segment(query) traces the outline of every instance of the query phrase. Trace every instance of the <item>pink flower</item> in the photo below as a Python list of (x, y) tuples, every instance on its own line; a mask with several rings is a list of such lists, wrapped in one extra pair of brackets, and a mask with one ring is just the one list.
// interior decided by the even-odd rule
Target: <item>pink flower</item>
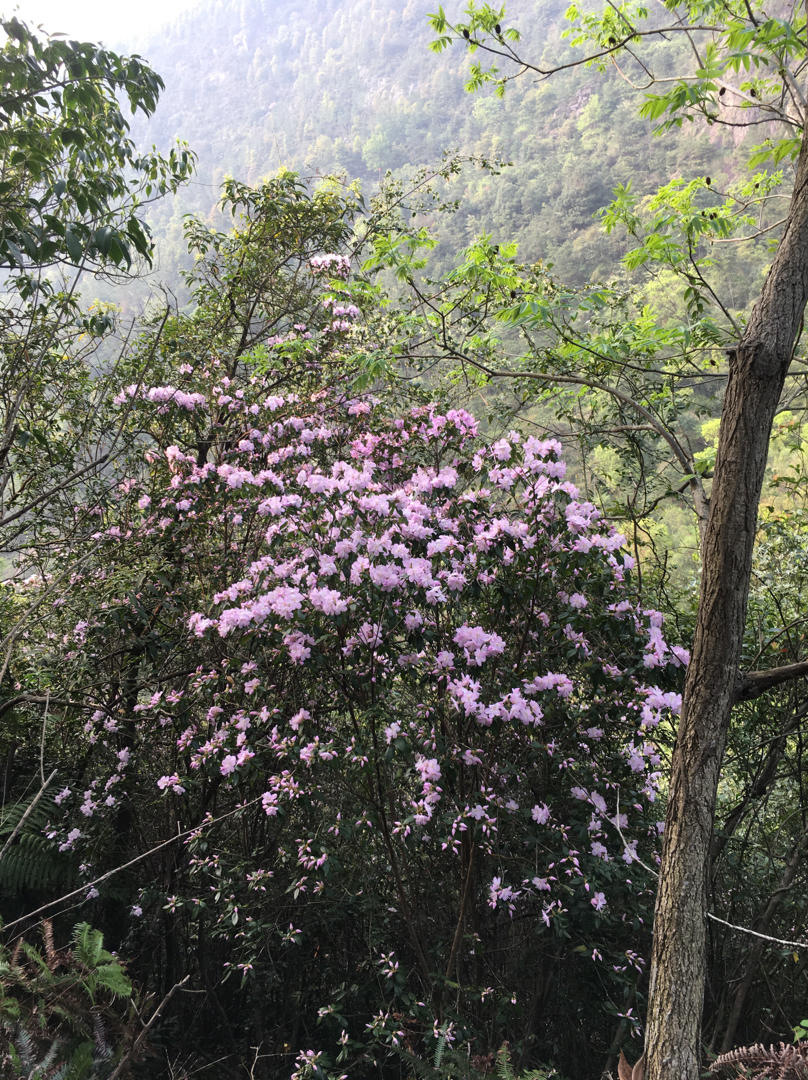
[(369, 576), (374, 585), (382, 591), (389, 592), (398, 587), (402, 580), (404, 575), (403, 570), (399, 567), (393, 564), (382, 564), (380, 565), (371, 565), (369, 569)]
[(71, 849), (75, 843), (82, 835), (81, 830), (74, 828), (68, 833), (65, 841), (59, 845), (59, 851), (63, 852)]
[(161, 777), (157, 782), (158, 788), (162, 790), (169, 788), (176, 794), (184, 794), (185, 788), (180, 784), (180, 780), (177, 774), (172, 774)]
[(233, 755), (226, 755), (222, 761), (220, 767), (220, 771), (223, 776), (231, 775), (235, 771), (237, 764), (237, 758)]
[(314, 643), (314, 639), (307, 635), (299, 631), (294, 631), (284, 636), (284, 644), (288, 651), (289, 656), (293, 663), (298, 664), (303, 664), (311, 655), (311, 647)]
[(314, 608), (325, 614), (339, 614), (347, 610), (349, 603), (337, 590), (326, 588), (314, 588), (309, 593), (309, 598)]
[(478, 626), (474, 627), (463, 625), (455, 633), (453, 640), (464, 649), (467, 661), (472, 664), (478, 666), (482, 665), (490, 655), (501, 655), (505, 650), (505, 642), (498, 634), (486, 632), (483, 628)]
[(291, 619), (293, 613), (302, 607), (303, 596), (298, 588), (286, 586), (279, 586), (268, 593), (262, 598), (269, 606), (274, 613), (283, 618)]
[(441, 776), (441, 770), (439, 764), (435, 758), (427, 759), (419, 755), (416, 759), (415, 766), (420, 775), (422, 782), (437, 782)]
[(302, 725), (303, 721), (310, 718), (310, 714), (308, 710), (304, 709), (300, 709), (290, 720), (289, 723), (293, 730), (298, 731)]

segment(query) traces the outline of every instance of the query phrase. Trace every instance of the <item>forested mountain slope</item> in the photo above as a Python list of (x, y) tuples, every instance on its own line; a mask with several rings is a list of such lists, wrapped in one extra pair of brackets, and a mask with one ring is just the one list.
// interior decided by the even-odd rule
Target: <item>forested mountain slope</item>
[[(673, 175), (694, 176), (708, 171), (721, 181), (722, 142), (728, 134), (694, 125), (665, 141), (652, 138), (651, 125), (636, 115), (637, 97), (618, 76), (580, 68), (545, 83), (532, 79), (501, 101), (488, 92), (471, 99), (465, 92), (462, 54), (431, 54), (427, 15), (436, 5), (430, 0), (316, 0), (213, 0), (178, 19), (160, 38), (133, 43), (167, 82), (158, 113), (137, 136), (164, 146), (176, 137), (186, 139), (199, 156), (198, 178), (172, 205), (162, 204), (155, 214), (155, 228), (162, 236), (162, 266), (168, 271), (182, 255), (180, 217), (189, 210), (209, 214), (225, 174), (253, 183), (285, 166), (313, 176), (334, 172), (361, 179), (364, 193), (371, 194), (386, 170), (405, 171), (438, 162), (444, 149), (513, 163), (496, 177), (469, 167), (450, 193), (461, 201), (456, 216), (440, 225), (449, 248), (456, 250), (482, 231), (519, 242), (522, 259), (550, 261), (563, 279), (582, 281), (611, 276), (623, 247), (622, 237), (605, 237), (594, 216), (609, 200), (616, 184), (631, 182), (637, 192), (651, 192)], [(562, 38), (564, 4), (551, 0), (536, 5), (522, 1), (508, 6), (508, 17), (523, 35), (525, 54), (550, 60), (569, 59), (569, 46)]]

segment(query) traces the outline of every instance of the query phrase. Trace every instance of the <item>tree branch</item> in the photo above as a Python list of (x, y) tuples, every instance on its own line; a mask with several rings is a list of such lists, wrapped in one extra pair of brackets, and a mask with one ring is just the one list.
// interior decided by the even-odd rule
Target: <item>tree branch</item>
[(735, 694), (735, 702), (754, 700), (772, 688), (808, 675), (808, 660), (767, 670), (747, 672), (741, 675), (738, 687)]
[(0, 702), (0, 719), (7, 712), (19, 704), (50, 704), (65, 707), (72, 707), (82, 709), (95, 709), (103, 707), (96, 704), (48, 695), (40, 695), (25, 693), (21, 693)]
[(12, 844), (14, 840), (22, 828), (25, 822), (40, 800), (49, 785), (57, 773), (55, 768), (43, 782), (39, 790), (17, 823), (0, 852), (0, 862)]

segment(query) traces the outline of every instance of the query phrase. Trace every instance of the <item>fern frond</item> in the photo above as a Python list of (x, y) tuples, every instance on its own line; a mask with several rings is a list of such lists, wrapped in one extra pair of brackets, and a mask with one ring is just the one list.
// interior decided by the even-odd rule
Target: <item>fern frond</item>
[(441, 1080), (441, 1075), (431, 1063), (423, 1060), (403, 1047), (400, 1046), (395, 1049), (396, 1055), (402, 1059), (412, 1070), (416, 1075), (424, 1080)]
[(88, 968), (95, 969), (101, 962), (106, 963), (114, 959), (111, 954), (103, 949), (103, 933), (93, 928), (88, 923), (84, 922), (76, 925), (73, 930), (72, 937), (76, 957)]
[(509, 1044), (505, 1041), (497, 1053), (497, 1072), (498, 1080), (550, 1080), (555, 1074), (552, 1069), (538, 1068), (519, 1073), (515, 1072), (511, 1059)]
[(66, 884), (72, 879), (72, 861), (64, 855), (40, 832), (29, 830), (29, 821), (0, 860), (0, 895), (17, 895), (26, 890), (41, 892)]
[(107, 1031), (102, 1017), (99, 1013), (97, 1009), (93, 1009), (93, 1018), (94, 1058), (103, 1061), (108, 1061), (112, 1059), (114, 1052), (114, 1048), (111, 1043), (107, 1040)]
[(12, 1048), (22, 1067), (29, 1071), (33, 1068), (33, 1064), (35, 1059), (33, 1039), (25, 1029), (22, 1028), (17, 1031), (15, 1043)]
[(41, 832), (56, 812), (57, 807), (53, 796), (43, 792), (38, 798), (33, 808), (29, 810), (36, 796), (17, 802), (5, 807), (0, 815), (0, 838), (4, 839), (12, 833), (24, 815), (28, 812), (28, 817), (25, 823), (25, 831), (36, 832)]
[(497, 1052), (496, 1065), (498, 1080), (515, 1080), (515, 1076), (511, 1060), (509, 1044), (505, 1041)]
[(58, 962), (53, 936), (53, 925), (51, 919), (43, 919), (41, 927), (43, 942), (45, 949), (45, 956), (49, 969), (53, 971)]
[(494, 1070), (497, 1080), (553, 1080), (558, 1076), (553, 1069), (541, 1067), (517, 1073), (512, 1064), (508, 1042), (503, 1044), (494, 1056), (493, 1052), (470, 1057), (466, 1051), (453, 1048), (443, 1036), (438, 1040), (432, 1062), (423, 1060), (402, 1046), (397, 1047), (395, 1052), (409, 1067), (412, 1074), (424, 1080), (485, 1080)]
[(83, 923), (74, 928), (72, 947), (55, 948), (50, 923), (41, 927), (44, 952), (22, 938), (11, 953), (0, 944), (0, 1029), (6, 1037), (0, 1037), (0, 1076), (14, 1080), (101, 1080), (133, 1041), (137, 1014), (131, 1007), (125, 1014), (113, 998), (132, 998), (132, 986), (120, 962), (104, 947), (102, 933)]
[(719, 1056), (711, 1065), (710, 1072), (714, 1074), (727, 1070), (734, 1070), (735, 1075), (748, 1075), (758, 1080), (808, 1080), (808, 1040), (795, 1044), (781, 1043), (777, 1045), (765, 1046), (760, 1043), (744, 1047), (740, 1047)]
[(12, 1048), (16, 1053), (19, 1071), (18, 1076), (23, 1080), (55, 1080), (61, 1071), (56, 1064), (56, 1059), (61, 1047), (61, 1040), (56, 1040), (49, 1046), (43, 1057), (38, 1058), (36, 1041), (27, 1030), (20, 1027), (15, 1036), (15, 1044)]

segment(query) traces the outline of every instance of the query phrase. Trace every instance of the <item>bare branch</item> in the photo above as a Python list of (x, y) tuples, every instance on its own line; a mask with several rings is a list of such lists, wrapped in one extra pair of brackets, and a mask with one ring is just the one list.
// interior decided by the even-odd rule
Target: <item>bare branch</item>
[(25, 822), (33, 811), (43, 795), (46, 789), (55, 777), (57, 771), (55, 768), (43, 782), (39, 790), (15, 826), (0, 852), (0, 863), (21, 829)]
[(0, 702), (0, 718), (19, 704), (37, 704), (52, 705), (84, 709), (88, 708), (97, 709), (102, 707), (96, 704), (81, 702), (69, 699), (55, 697), (51, 695), (41, 695), (21, 693)]
[(457, 350), (449, 342), (444, 341), (447, 351), (492, 378), (527, 379), (549, 383), (564, 383), (586, 387), (608, 394), (639, 414), (655, 432), (667, 442), (680, 466), (688, 477), (687, 483), (693, 496), (700, 532), (705, 525), (710, 505), (695, 470), (695, 464), (691, 456), (666, 426), (659, 421), (657, 417), (638, 401), (614, 387), (586, 377), (566, 374), (506, 370), (493, 368), (481, 361)]
[(177, 990), (183, 988), (190, 978), (190, 974), (186, 974), (180, 981), (170, 988), (141, 1030), (131, 1047), (119, 1062), (112, 1074), (111, 1073), (108, 1080), (115, 1080), (122, 1075), (123, 1069), (133, 1056), (166, 1005)]
[(808, 660), (767, 670), (747, 672), (741, 676), (735, 697), (735, 702), (753, 700), (777, 686), (803, 677), (808, 676)]
[(9, 514), (0, 520), (0, 528), (4, 527), (16, 520), (28, 514), (41, 505), (50, 501), (57, 494), (106, 463), (110, 457), (110, 453), (105, 453), (85, 466), (76, 471), (59, 484), (45, 492), (29, 503), (14, 512)]

